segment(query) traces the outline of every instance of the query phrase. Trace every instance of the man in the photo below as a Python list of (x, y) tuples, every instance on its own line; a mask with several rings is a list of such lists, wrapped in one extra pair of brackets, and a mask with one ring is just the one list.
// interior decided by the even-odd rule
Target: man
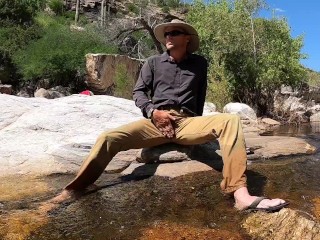
[(235, 207), (241, 210), (250, 209), (271, 211), (280, 209), (288, 204), (283, 200), (279, 199), (272, 200), (249, 195), (247, 188), (245, 172), (246, 168), (246, 154), (244, 138), (239, 117), (231, 114), (224, 114), (202, 117), (204, 103), (207, 86), (207, 61), (202, 57), (192, 53), (199, 48), (199, 40), (197, 32), (191, 25), (178, 20), (174, 20), (169, 23), (160, 24), (155, 27), (154, 32), (157, 39), (166, 46), (167, 51), (161, 55), (153, 56), (147, 59), (141, 70), (140, 75), (133, 92), (135, 103), (141, 109), (145, 119), (140, 120), (101, 134), (88, 157), (83, 163), (77, 176), (72, 182), (67, 185), (64, 191), (60, 196), (60, 200), (68, 197), (71, 193), (82, 190), (91, 185), (97, 180), (113, 157), (120, 151), (136, 148), (150, 147), (170, 142), (185, 145), (201, 144), (218, 138), (219, 140), (224, 164), (221, 188), (224, 193), (233, 195), (235, 199)]

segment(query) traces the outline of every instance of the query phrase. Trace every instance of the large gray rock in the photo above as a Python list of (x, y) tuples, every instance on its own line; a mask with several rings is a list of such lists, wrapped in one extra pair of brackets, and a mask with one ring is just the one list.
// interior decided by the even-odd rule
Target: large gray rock
[(49, 99), (61, 98), (62, 97), (69, 96), (71, 95), (70, 90), (69, 88), (60, 86), (56, 86), (48, 89), (41, 88), (37, 90), (34, 94), (35, 97), (41, 97)]
[(229, 103), (223, 108), (223, 112), (226, 113), (237, 114), (244, 120), (256, 121), (257, 119), (257, 117), (255, 111), (249, 106), (245, 104), (241, 103)]
[[(0, 95), (1, 108), (0, 109), (0, 160), (1, 164), (0, 175), (4, 175), (21, 173), (40, 174), (49, 174), (57, 172), (74, 172), (78, 170), (80, 165), (84, 158), (89, 152), (96, 139), (100, 133), (106, 130), (111, 129), (142, 118), (140, 110), (136, 108), (133, 101), (107, 96), (97, 96), (75, 95), (67, 97), (50, 100), (43, 98), (24, 98), (6, 95)], [(135, 160), (136, 152), (131, 152), (132, 160)]]
[(310, 116), (310, 122), (320, 122), (320, 112), (318, 112)]
[(174, 178), (188, 174), (198, 172), (206, 171), (210, 171), (213, 169), (210, 165), (194, 160), (189, 161), (169, 163), (155, 164), (133, 163), (126, 169), (120, 174), (125, 175), (131, 175), (135, 178), (151, 176), (155, 175), (156, 176), (166, 177), (170, 178)]
[(191, 160), (190, 158), (192, 151), (192, 146), (184, 146), (176, 144), (164, 144), (162, 145), (150, 148), (145, 148), (140, 151), (139, 152), (137, 156), (137, 161), (141, 163), (152, 163), (171, 162), (177, 162), (182, 161)]
[[(133, 101), (107, 96), (100, 96), (74, 95), (57, 99), (35, 98), (25, 98), (0, 94), (1, 107), (0, 112), (0, 177), (12, 174), (45, 174), (77, 172), (82, 162), (89, 152), (98, 137), (103, 131), (113, 129), (122, 125), (141, 119), (141, 111), (135, 106)], [(246, 134), (247, 145), (255, 150), (255, 158), (267, 158), (281, 155), (304, 154), (312, 153), (316, 150), (303, 139), (282, 137), (263, 137), (253, 134)], [(217, 156), (219, 145), (214, 142), (198, 146), (194, 146), (190, 158), (188, 146), (185, 154), (191, 159), (211, 161), (221, 157)], [(117, 155), (106, 170), (110, 172), (120, 172), (136, 159), (138, 150), (131, 150), (126, 152), (122, 152)], [(193, 169), (188, 168), (187, 173)], [(163, 156), (168, 153), (163, 152)]]

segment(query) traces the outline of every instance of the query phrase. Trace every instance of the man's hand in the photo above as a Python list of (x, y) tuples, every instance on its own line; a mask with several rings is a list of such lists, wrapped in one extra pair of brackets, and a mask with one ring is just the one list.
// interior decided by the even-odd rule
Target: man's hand
[(169, 113), (168, 112), (155, 109), (153, 112), (152, 116), (152, 120), (154, 124), (160, 131), (163, 135), (170, 139), (174, 137), (175, 135), (175, 131), (171, 121), (175, 121), (175, 117), (173, 116)]

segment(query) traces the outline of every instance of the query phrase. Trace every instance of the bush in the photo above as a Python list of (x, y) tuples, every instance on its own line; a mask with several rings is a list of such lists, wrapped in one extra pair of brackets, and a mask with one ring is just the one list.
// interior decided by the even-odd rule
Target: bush
[(224, 81), (219, 81), (211, 80), (209, 84), (208, 83), (208, 88), (207, 93), (206, 100), (215, 104), (217, 108), (218, 111), (222, 111), (224, 106), (228, 103), (232, 101), (232, 93), (229, 88), (228, 83), (227, 81), (223, 80)]
[(136, 14), (139, 14), (139, 8), (133, 3), (129, 3), (128, 5), (128, 9), (131, 13), (132, 12)]
[(129, 99), (131, 100), (132, 98), (132, 93), (134, 86), (135, 81), (129, 77), (129, 74), (127, 73), (127, 69), (125, 65), (123, 64), (119, 64), (121, 65), (116, 66), (115, 75), (115, 81), (114, 96)]
[(57, 15), (61, 15), (63, 14), (65, 9), (64, 6), (63, 1), (61, 0), (50, 0), (48, 4), (49, 8)]
[(254, 18), (255, 15), (263, 5), (263, 0), (252, 1), (242, 0), (230, 1), (226, 0), (214, 1), (210, 1), (207, 5), (203, 1), (197, 0), (192, 6), (188, 14), (187, 19), (198, 31), (200, 38), (200, 46), (199, 53), (203, 55), (208, 59), (210, 64), (209, 71), (212, 77), (216, 81), (226, 81), (233, 101), (243, 102), (256, 109), (259, 115), (271, 114), (273, 110), (273, 100), (274, 92), (280, 88), (282, 84), (293, 86), (298, 86), (302, 84), (305, 78), (305, 72), (300, 63), (300, 59), (304, 57), (301, 53), (301, 49), (303, 45), (303, 37), (291, 38), (290, 29), (285, 19), (280, 19), (274, 18), (270, 19)]
[(9, 22), (17, 24), (26, 25), (27, 25), (31, 24), (33, 20), (33, 16), (35, 15), (37, 11), (44, 7), (45, 0), (31, 0), (27, 1), (23, 0), (0, 0), (0, 24), (4, 22)]
[(19, 71), (23, 76), (24, 80), (30, 80), (37, 81), (42, 78), (49, 78), (52, 84), (67, 86), (76, 80), (77, 76), (83, 76), (85, 69), (85, 53), (94, 52), (116, 53), (116, 48), (105, 43), (102, 37), (100, 37), (97, 33), (85, 31), (81, 32), (71, 32), (68, 26), (62, 26), (50, 25), (45, 31), (45, 33), (42, 38), (29, 44), (26, 48), (15, 53), (13, 57), (15, 63), (18, 67)]
[(170, 7), (168, 6), (163, 6), (162, 8), (162, 12), (167, 13), (171, 12), (170, 11)]

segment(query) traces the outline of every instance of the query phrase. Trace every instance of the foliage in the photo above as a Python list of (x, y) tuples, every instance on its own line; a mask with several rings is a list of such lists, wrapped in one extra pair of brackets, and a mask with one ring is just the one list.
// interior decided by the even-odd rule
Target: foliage
[(116, 66), (115, 73), (115, 83), (114, 96), (128, 99), (132, 99), (132, 93), (134, 86), (135, 80), (130, 78), (129, 74), (128, 74), (126, 66), (124, 64), (120, 64)]
[(170, 11), (170, 7), (168, 6), (163, 6), (162, 8), (162, 12), (167, 13), (171, 12)]
[(180, 1), (181, 0), (158, 0), (157, 3), (158, 6), (161, 7), (176, 8), (181, 7), (182, 5)]
[(33, 25), (29, 27), (27, 27), (20, 25), (8, 24), (4, 27), (0, 28), (0, 54), (3, 58), (7, 58), (12, 56), (14, 52), (18, 50), (19, 49), (23, 48), (31, 41), (40, 37), (41, 33), (41, 30), (38, 25)]
[[(200, 54), (206, 56), (210, 62), (209, 73), (211, 84), (223, 85), (227, 86), (226, 92), (227, 96), (232, 96), (232, 100), (246, 103), (257, 109), (260, 114), (272, 111), (273, 103), (273, 92), (283, 84), (295, 86), (299, 85), (305, 78), (303, 68), (299, 62), (300, 58), (304, 57), (300, 52), (303, 40), (302, 37), (292, 38), (290, 35), (290, 29), (285, 19), (278, 19), (274, 18), (270, 20), (254, 18), (255, 14), (265, 5), (263, 1), (259, 0), (222, 0), (220, 1), (213, 1), (207, 4), (202, 1), (195, 1), (190, 10), (187, 19), (198, 31), (200, 38)], [(209, 91), (220, 88), (210, 86)], [(226, 95), (221, 94), (222, 98)], [(214, 95), (213, 92), (208, 95)], [(221, 102), (225, 101), (221, 98)]]
[(49, 8), (57, 15), (62, 15), (65, 11), (65, 9), (64, 4), (62, 0), (50, 0), (48, 3)]
[(310, 69), (306, 69), (307, 73), (308, 85), (311, 87), (315, 87), (320, 88), (320, 72), (317, 72)]
[(37, 12), (38, 11), (43, 8), (45, 4), (45, 0), (9, 0), (11, 1), (5, 0), (0, 0), (0, 25), (2, 25), (4, 21), (5, 22), (10, 22), (16, 24), (31, 24), (34, 16)]
[(14, 62), (18, 67), (25, 80), (33, 80), (37, 81), (41, 78), (46, 78), (50, 79), (52, 83), (65, 86), (72, 82), (78, 76), (82, 76), (85, 68), (85, 54), (91, 52), (95, 53), (96, 52), (115, 53), (116, 52), (115, 48), (105, 43), (103, 38), (93, 31), (70, 31), (69, 26), (60, 25), (55, 20), (53, 24), (48, 24), (50, 17), (46, 22), (45, 32), (41, 38), (29, 44), (27, 47), (16, 52), (13, 57)]
[(132, 12), (136, 14), (139, 14), (139, 8), (133, 3), (129, 3), (128, 5), (128, 9), (131, 13)]

